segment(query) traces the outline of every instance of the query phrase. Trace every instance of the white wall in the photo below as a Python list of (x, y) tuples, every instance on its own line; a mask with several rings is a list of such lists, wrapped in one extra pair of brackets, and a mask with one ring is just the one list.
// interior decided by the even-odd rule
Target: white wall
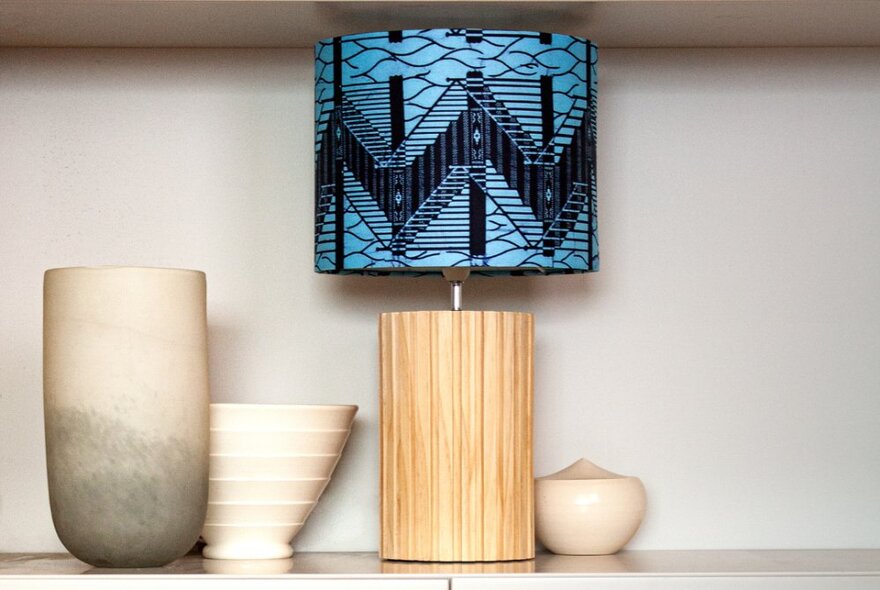
[[(537, 315), (536, 469), (542, 475), (585, 456), (610, 469), (641, 476), (649, 492), (649, 514), (631, 549), (880, 547), (880, 67), (879, 49), (602, 51), (600, 64), (600, 196), (602, 271), (596, 275), (524, 279), (473, 279), (466, 287), (466, 304), (474, 308), (529, 310)], [(0, 53), (0, 551), (61, 550), (51, 524), (46, 490), (41, 397), (41, 281), (44, 268), (89, 264), (161, 265), (204, 269), (209, 279), (212, 387), (215, 401), (353, 402), (361, 405), (355, 431), (334, 481), (295, 545), (300, 550), (369, 550), (377, 548), (376, 316), (379, 311), (445, 307), (447, 290), (440, 280), (317, 276), (312, 273), (312, 100), (310, 51), (287, 50), (18, 50)]]

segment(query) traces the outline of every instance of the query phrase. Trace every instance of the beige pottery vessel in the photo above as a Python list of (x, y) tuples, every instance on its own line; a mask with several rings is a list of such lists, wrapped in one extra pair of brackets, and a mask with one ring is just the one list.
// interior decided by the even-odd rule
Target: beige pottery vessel
[(153, 268), (102, 267), (50, 269), (44, 275), (44, 405), (49, 494), (53, 521), (60, 540), (75, 557), (90, 564), (105, 567), (144, 567), (164, 565), (185, 554), (196, 542), (205, 517), (208, 488), (209, 400), (208, 384), (205, 274), (197, 271)]
[(574, 555), (604, 555), (616, 553), (634, 536), (642, 522), (646, 509), (646, 496), (644, 487), (639, 478), (621, 475), (605, 470), (584, 459), (580, 460), (559, 472), (536, 479), (536, 530), (539, 541), (552, 553)]

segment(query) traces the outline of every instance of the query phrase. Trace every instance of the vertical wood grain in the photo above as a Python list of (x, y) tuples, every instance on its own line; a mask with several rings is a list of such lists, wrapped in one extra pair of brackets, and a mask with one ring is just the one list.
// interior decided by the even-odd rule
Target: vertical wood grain
[(534, 556), (532, 428), (533, 372), (533, 322), (531, 314), (508, 312), (465, 312), (435, 311), (389, 313), (380, 315), (380, 488), (381, 552), (382, 558), (419, 561), (492, 561), (528, 559)]

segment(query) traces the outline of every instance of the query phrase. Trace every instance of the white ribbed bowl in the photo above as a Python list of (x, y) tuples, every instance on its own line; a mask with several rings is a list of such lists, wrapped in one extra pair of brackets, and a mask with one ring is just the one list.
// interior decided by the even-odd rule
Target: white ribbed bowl
[(324, 478), (312, 478), (280, 480), (238, 479), (209, 479), (209, 496), (212, 502), (276, 502), (317, 501), (329, 481), (329, 477)]
[(273, 404), (235, 404), (217, 403), (210, 406), (211, 428), (233, 430), (237, 429), (246, 430), (344, 430), (350, 428), (358, 407), (354, 405), (295, 405)]
[(205, 524), (236, 524), (240, 525), (265, 523), (269, 524), (291, 522), (304, 522), (315, 506), (315, 501), (279, 502), (222, 502), (208, 501)]
[(340, 455), (336, 454), (306, 455), (268, 455), (260, 456), (241, 454), (211, 454), (209, 459), (210, 469), (210, 478), (215, 479), (242, 479), (287, 480), (313, 478), (329, 478), (333, 472)]
[(208, 524), (203, 527), (202, 536), (207, 544), (203, 550), (203, 556), (210, 559), (282, 559), (290, 557), (294, 553), (290, 543), (304, 524), (300, 523), (286, 523), (267, 525), (257, 525)]
[(260, 405), (254, 404), (211, 404), (208, 513), (202, 536), (206, 543), (203, 554), (206, 558), (235, 560), (287, 558), (292, 554), (290, 543), (310, 514), (327, 485), (350, 433), (357, 406)]

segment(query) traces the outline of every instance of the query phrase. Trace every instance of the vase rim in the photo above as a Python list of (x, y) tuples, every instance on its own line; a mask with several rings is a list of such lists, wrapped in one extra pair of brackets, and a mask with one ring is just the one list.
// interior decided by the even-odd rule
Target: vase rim
[[(341, 455), (341, 451), (337, 453), (304, 453), (260, 454), (233, 452), (213, 453), (209, 453), (209, 460), (218, 457), (226, 458), (231, 457), (252, 460), (266, 459), (273, 460), (280, 460), (296, 458), (322, 458), (337, 457)], [(249, 478), (241, 478), (233, 477), (228, 479), (251, 479)], [(291, 478), (282, 478), (287, 482)], [(265, 478), (254, 478), (262, 481)], [(311, 478), (301, 478), (304, 479), (313, 479)]]
[(244, 432), (273, 434), (300, 433), (306, 433), (318, 435), (323, 434), (337, 434), (349, 432), (352, 428), (324, 429), (302, 428), (273, 428), (252, 427), (248, 428), (210, 428), (210, 433), (228, 433), (233, 432), (240, 433)]
[(248, 409), (252, 408), (283, 409), (293, 409), (300, 408), (321, 410), (358, 409), (358, 405), (352, 404), (297, 404), (275, 403), (271, 402), (263, 403), (246, 403), (224, 402), (212, 403), (210, 407), (233, 408), (239, 408)]
[(116, 265), (95, 265), (91, 266), (77, 266), (52, 268), (45, 271), (46, 274), (52, 273), (69, 272), (98, 272), (121, 271), (145, 271), (174, 272), (192, 274), (205, 275), (205, 271), (191, 269), (168, 267), (134, 266)]

